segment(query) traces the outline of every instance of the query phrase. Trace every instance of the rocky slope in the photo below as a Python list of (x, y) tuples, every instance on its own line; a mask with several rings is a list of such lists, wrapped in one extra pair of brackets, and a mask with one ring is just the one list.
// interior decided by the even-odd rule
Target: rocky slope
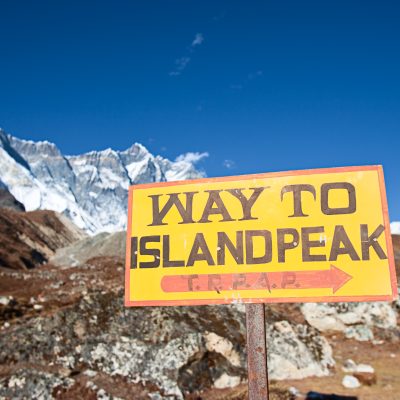
[[(28, 271), (0, 270), (0, 396), (6, 398), (81, 399), (246, 399), (246, 385), (245, 315), (243, 305), (190, 307), (124, 308), (123, 303), (123, 248), (114, 247), (116, 242), (121, 242), (124, 233), (98, 235), (78, 241), (57, 253), (54, 259), (61, 257), (63, 267), (50, 264)], [(385, 399), (395, 399), (400, 377), (384, 368), (390, 364), (395, 371), (396, 358), (400, 357), (399, 342), (399, 303), (362, 303), (358, 304), (336, 304), (272, 305), (267, 307), (268, 366), (272, 382), (273, 393), (276, 400), (294, 398), (289, 392), (289, 386), (299, 387), (303, 392), (313, 389), (323, 390), (329, 387), (341, 394), (362, 394), (362, 399), (380, 398), (379, 393), (385, 393)], [(345, 389), (341, 384), (342, 370), (350, 356), (358, 363), (369, 362), (376, 368), (378, 379), (372, 386), (365, 385), (358, 389)], [(394, 237), (395, 252), (398, 257), (400, 240)]]
[[(222, 391), (245, 384), (246, 377), (245, 318), (244, 305), (238, 304), (229, 306), (126, 308), (123, 304), (123, 256), (124, 232), (79, 239), (83, 233), (71, 230), (69, 221), (53, 212), (41, 211), (24, 213), (2, 209), (0, 215), (5, 220), (0, 226), (7, 227), (0, 238), (7, 253), (20, 255), (19, 259), (9, 259), (0, 271), (0, 398), (74, 398), (79, 393), (80, 398), (134, 398), (175, 399), (190, 398), (211, 389)], [(328, 375), (334, 366), (331, 347), (326, 339), (302, 317), (298, 309), (293, 312), (298, 315), (290, 320), (276, 308), (268, 310), (269, 367), (271, 379), (299, 378)], [(40, 254), (35, 261), (39, 264), (47, 260), (62, 243), (70, 245), (58, 251), (53, 261), (61, 260), (62, 267), (50, 264), (33, 269), (31, 264), (25, 265), (29, 254)]]
[(55, 265), (62, 266), (83, 266), (90, 258), (99, 257), (116, 257), (123, 260), (125, 256), (125, 249), (126, 231), (119, 231), (121, 232), (109, 233), (100, 233), (94, 236), (90, 236), (77, 241), (66, 247), (58, 249), (55, 254), (51, 257), (50, 262)]
[(78, 228), (63, 216), (53, 211), (37, 211), (25, 213), (16, 211), (8, 208), (0, 208), (0, 268), (5, 268), (25, 270), (34, 268), (48, 261), (49, 258), (55, 254), (55, 251), (85, 237), (85, 233)]
[(117, 231), (124, 228), (126, 221), (127, 191), (129, 186), (136, 183), (142, 183), (188, 179), (204, 175), (194, 167), (193, 160), (199, 159), (203, 156), (189, 157), (179, 156), (175, 162), (150, 154), (145, 147), (136, 143), (124, 151), (107, 150), (65, 157), (53, 143), (21, 140), (6, 133), (0, 129), (0, 180), (10, 193), (29, 211), (40, 209), (54, 210), (65, 215), (80, 228), (91, 234), (103, 231)]
[[(243, 305), (221, 306), (129, 308), (123, 306), (122, 278), (123, 274), (122, 259), (101, 257), (89, 260), (82, 266), (61, 269), (50, 265), (28, 272), (1, 273), (4, 295), (0, 302), (2, 329), (0, 336), (0, 395), (9, 398), (39, 394), (46, 398), (73, 398), (73, 394), (84, 389), (88, 392), (83, 398), (183, 399), (213, 388), (222, 391), (246, 382), (245, 315)], [(302, 319), (289, 321), (279, 310), (268, 309), (269, 366), (271, 379), (298, 378), (327, 375), (334, 364), (330, 344), (315, 329)]]

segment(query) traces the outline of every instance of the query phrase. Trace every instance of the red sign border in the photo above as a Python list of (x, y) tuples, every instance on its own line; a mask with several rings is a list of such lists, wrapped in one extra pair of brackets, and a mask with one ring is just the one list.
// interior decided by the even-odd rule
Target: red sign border
[(132, 229), (132, 216), (133, 190), (147, 189), (153, 187), (161, 187), (200, 183), (222, 182), (240, 180), (245, 180), (259, 178), (271, 178), (289, 176), (327, 174), (334, 173), (360, 171), (377, 171), (379, 182), (384, 222), (392, 291), (392, 295), (364, 296), (328, 296), (306, 297), (255, 298), (241, 299), (241, 303), (294, 303), (298, 302), (302, 303), (315, 302), (354, 302), (377, 301), (394, 301), (398, 296), (394, 256), (391, 237), (389, 217), (383, 170), (382, 165), (376, 165), (372, 166), (361, 166), (329, 168), (276, 172), (256, 174), (187, 180), (168, 182), (162, 182), (134, 185), (129, 187), (128, 205), (128, 216), (125, 265), (125, 307), (140, 306), (186, 306), (201, 305), (232, 304), (232, 302), (238, 300), (212, 299), (168, 300), (131, 301), (129, 298), (130, 282), (130, 262), (131, 250), (130, 241)]

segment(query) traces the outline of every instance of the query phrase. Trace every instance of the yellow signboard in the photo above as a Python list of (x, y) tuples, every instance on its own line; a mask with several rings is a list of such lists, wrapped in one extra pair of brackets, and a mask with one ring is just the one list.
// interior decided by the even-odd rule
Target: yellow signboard
[(285, 172), (138, 185), (130, 187), (127, 240), (125, 304), (129, 306), (160, 305), (178, 305), (274, 302), (359, 301), (392, 300), (398, 296), (382, 166), (368, 166)]

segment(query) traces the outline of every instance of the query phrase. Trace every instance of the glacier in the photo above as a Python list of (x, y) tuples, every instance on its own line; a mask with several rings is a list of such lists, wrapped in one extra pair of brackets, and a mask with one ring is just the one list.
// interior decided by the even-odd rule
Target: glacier
[(160, 156), (153, 156), (143, 145), (136, 143), (124, 151), (115, 151), (110, 148), (102, 151), (94, 151), (79, 155), (63, 155), (54, 143), (43, 141), (36, 142), (17, 138), (0, 129), (0, 185), (4, 187), (29, 211), (40, 209), (54, 210), (66, 216), (80, 228), (92, 235), (102, 232), (113, 232), (125, 229), (127, 217), (128, 187), (133, 184), (201, 178), (205, 176), (205, 172), (196, 168), (195, 163), (207, 155), (207, 153), (190, 153), (180, 156), (174, 162)]

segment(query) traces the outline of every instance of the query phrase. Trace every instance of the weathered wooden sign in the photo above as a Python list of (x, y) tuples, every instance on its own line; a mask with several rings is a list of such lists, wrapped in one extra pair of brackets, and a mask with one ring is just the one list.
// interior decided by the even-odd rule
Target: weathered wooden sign
[(237, 302), (252, 303), (268, 302), (341, 301), (360, 301), (391, 300), (398, 296), (382, 166), (364, 166), (261, 174), (253, 175), (137, 185), (130, 188), (127, 240), (125, 302), (126, 306), (217, 304)]

